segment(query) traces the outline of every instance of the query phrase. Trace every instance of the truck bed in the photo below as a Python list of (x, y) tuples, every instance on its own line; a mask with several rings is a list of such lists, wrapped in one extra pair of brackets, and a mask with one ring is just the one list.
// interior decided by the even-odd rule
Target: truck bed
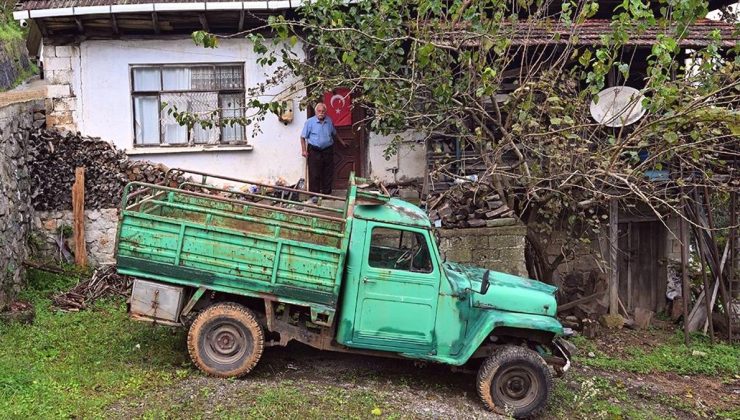
[(116, 247), (118, 270), (122, 274), (230, 293), (263, 298), (268, 297), (288, 303), (309, 305), (324, 313), (333, 314), (336, 307), (349, 234), (347, 206), (342, 210), (328, 209), (270, 196), (230, 191), (204, 185), (186, 183), (177, 188), (141, 183), (130, 183), (124, 190)]

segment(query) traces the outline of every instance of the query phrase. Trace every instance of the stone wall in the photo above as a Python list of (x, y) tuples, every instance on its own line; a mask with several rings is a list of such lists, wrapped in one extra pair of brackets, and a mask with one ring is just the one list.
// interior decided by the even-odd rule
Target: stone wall
[(39, 102), (30, 101), (0, 108), (0, 311), (19, 292), (25, 275), (23, 263), (27, 256), (27, 245), (32, 209), (30, 200), (31, 192), (31, 180), (26, 164), (28, 157), (27, 143), (28, 133), (32, 127), (34, 111), (43, 105)]
[[(114, 250), (116, 233), (118, 221), (118, 209), (111, 209), (89, 210), (85, 211), (85, 238), (88, 260), (91, 265), (114, 264)], [(40, 252), (42, 257), (59, 259), (60, 250), (57, 244), (60, 236), (60, 231), (67, 227), (71, 228), (73, 224), (73, 211), (36, 211), (33, 220), (33, 233), (41, 247)], [(74, 245), (70, 238), (66, 238), (65, 242), (71, 252), (74, 253)]]
[(76, 131), (75, 120), (75, 114), (77, 107), (77, 97), (73, 80), (74, 72), (78, 65), (80, 53), (79, 46), (64, 46), (44, 45), (44, 75), (48, 83), (46, 104), (47, 118), (47, 127), (63, 129), (70, 131)]
[(550, 237), (550, 241), (546, 244), (547, 259), (552, 261), (565, 250), (569, 251), (568, 257), (557, 267), (552, 276), (553, 284), (559, 287), (564, 286), (566, 282), (576, 283), (584, 285), (588, 284), (590, 280), (601, 275), (608, 275), (608, 249), (609, 245), (608, 238), (609, 224), (601, 224), (601, 234), (589, 236), (588, 241), (567, 244), (569, 233), (560, 231), (553, 233)]
[[(30, 63), (24, 37), (18, 32), (18, 38), (6, 40), (2, 42), (4, 48), (0, 48), (0, 90), (6, 90), (14, 87), (15, 84), (19, 82), (20, 77), (30, 71)], [(4, 29), (8, 31), (13, 31), (12, 28), (5, 27)]]
[(526, 226), (510, 226), (486, 228), (450, 229), (439, 229), (440, 248), (443, 258), (449, 261), (473, 265), (493, 270), (525, 277), (529, 277), (526, 267), (525, 256), (525, 238), (527, 230)]

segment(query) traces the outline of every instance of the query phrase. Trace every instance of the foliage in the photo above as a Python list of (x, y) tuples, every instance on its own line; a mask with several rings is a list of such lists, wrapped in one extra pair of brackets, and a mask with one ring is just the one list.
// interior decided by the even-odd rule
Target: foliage
[[(348, 4), (340, 0), (320, 0), (305, 3), (296, 16), (271, 16), (265, 26), (246, 33), (262, 66), (275, 71), (275, 77), (259, 88), (262, 93), (298, 76), (304, 84), (290, 84), (283, 96), (305, 89), (313, 95), (344, 85), (355, 92), (354, 104), (365, 108), (371, 130), (384, 135), (399, 134), (412, 130), (431, 139), (453, 138), (478, 150), (488, 170), (478, 180), (491, 185), (534, 233), (528, 236), (540, 262), (540, 273), (563, 259), (545, 260), (546, 237), (556, 230), (566, 231), (571, 247), (582, 239), (600, 235), (603, 210), (610, 200), (643, 205), (657, 214), (679, 213), (681, 191), (706, 186), (722, 192), (737, 188), (735, 169), (728, 167), (726, 157), (736, 155), (740, 141), (730, 128), (737, 125), (740, 86), (739, 47), (722, 49), (720, 33), (715, 30), (707, 47), (688, 51), (680, 46), (694, 20), (707, 14), (706, 0), (664, 1), (659, 9), (641, 1), (625, 0), (611, 12), (611, 32), (602, 34), (596, 43), (582, 42), (576, 28), (599, 12), (598, 1), (572, 0), (559, 3), (527, 0), (508, 2), (362, 0)], [(633, 126), (615, 130), (592, 121), (588, 104), (610, 80), (637, 86), (643, 96), (632, 103), (646, 108), (646, 115)], [(649, 30), (657, 32), (651, 49), (633, 49), (630, 39)], [(276, 102), (256, 96), (248, 105), (256, 114), (275, 112)], [(193, 40), (209, 48), (217, 45), (216, 36), (197, 31)], [(656, 182), (648, 175), (669, 169), (669, 180)], [(443, 165), (434, 171), (455, 176), (451, 165)], [(302, 46), (306, 54), (299, 54), (296, 45)]]
[(15, 3), (13, 2), (5, 2), (0, 13), (0, 41), (5, 42), (24, 39), (26, 31), (22, 29), (18, 23), (13, 18), (12, 14)]
[[(683, 375), (692, 375), (699, 374), (726, 377), (730, 377), (740, 374), (740, 346), (724, 343), (710, 345), (707, 337), (697, 335), (693, 337), (691, 347), (687, 348), (683, 341), (683, 336), (681, 332), (676, 332), (669, 341), (656, 346), (647, 351), (642, 348), (634, 347), (627, 349), (629, 357), (613, 357), (594, 347), (592, 343), (582, 338), (575, 342), (581, 352), (576, 361), (585, 365), (616, 371), (625, 371), (646, 374), (657, 372), (673, 372)], [(596, 357), (591, 358), (584, 355), (592, 351)]]

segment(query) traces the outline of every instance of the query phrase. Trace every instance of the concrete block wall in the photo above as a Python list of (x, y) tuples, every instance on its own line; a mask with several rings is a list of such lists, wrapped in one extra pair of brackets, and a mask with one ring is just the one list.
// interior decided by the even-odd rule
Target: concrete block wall
[(78, 103), (77, 93), (75, 89), (75, 72), (78, 67), (80, 52), (78, 46), (63, 46), (45, 45), (43, 61), (45, 78), (48, 82), (47, 89), (46, 109), (47, 127), (63, 129), (71, 131), (76, 131), (76, 114)]
[(0, 312), (11, 301), (20, 290), (25, 278), (24, 261), (27, 257), (27, 245), (33, 211), (30, 200), (32, 188), (30, 174), (26, 165), (28, 158), (27, 144), (29, 131), (33, 128), (35, 111), (43, 106), (42, 101), (30, 101), (0, 108)]
[(529, 277), (526, 267), (525, 254), (525, 238), (527, 230), (526, 226), (510, 226), (486, 228), (450, 229), (439, 229), (440, 251), (445, 259), (449, 261), (473, 265), (497, 271), (525, 277)]

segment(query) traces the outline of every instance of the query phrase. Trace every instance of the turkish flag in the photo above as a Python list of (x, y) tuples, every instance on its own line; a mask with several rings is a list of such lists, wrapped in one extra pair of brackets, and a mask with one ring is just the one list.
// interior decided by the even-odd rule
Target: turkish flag
[(350, 90), (346, 88), (338, 88), (324, 93), (324, 103), (327, 107), (327, 114), (332, 120), (335, 127), (349, 126), (352, 125), (352, 111)]

